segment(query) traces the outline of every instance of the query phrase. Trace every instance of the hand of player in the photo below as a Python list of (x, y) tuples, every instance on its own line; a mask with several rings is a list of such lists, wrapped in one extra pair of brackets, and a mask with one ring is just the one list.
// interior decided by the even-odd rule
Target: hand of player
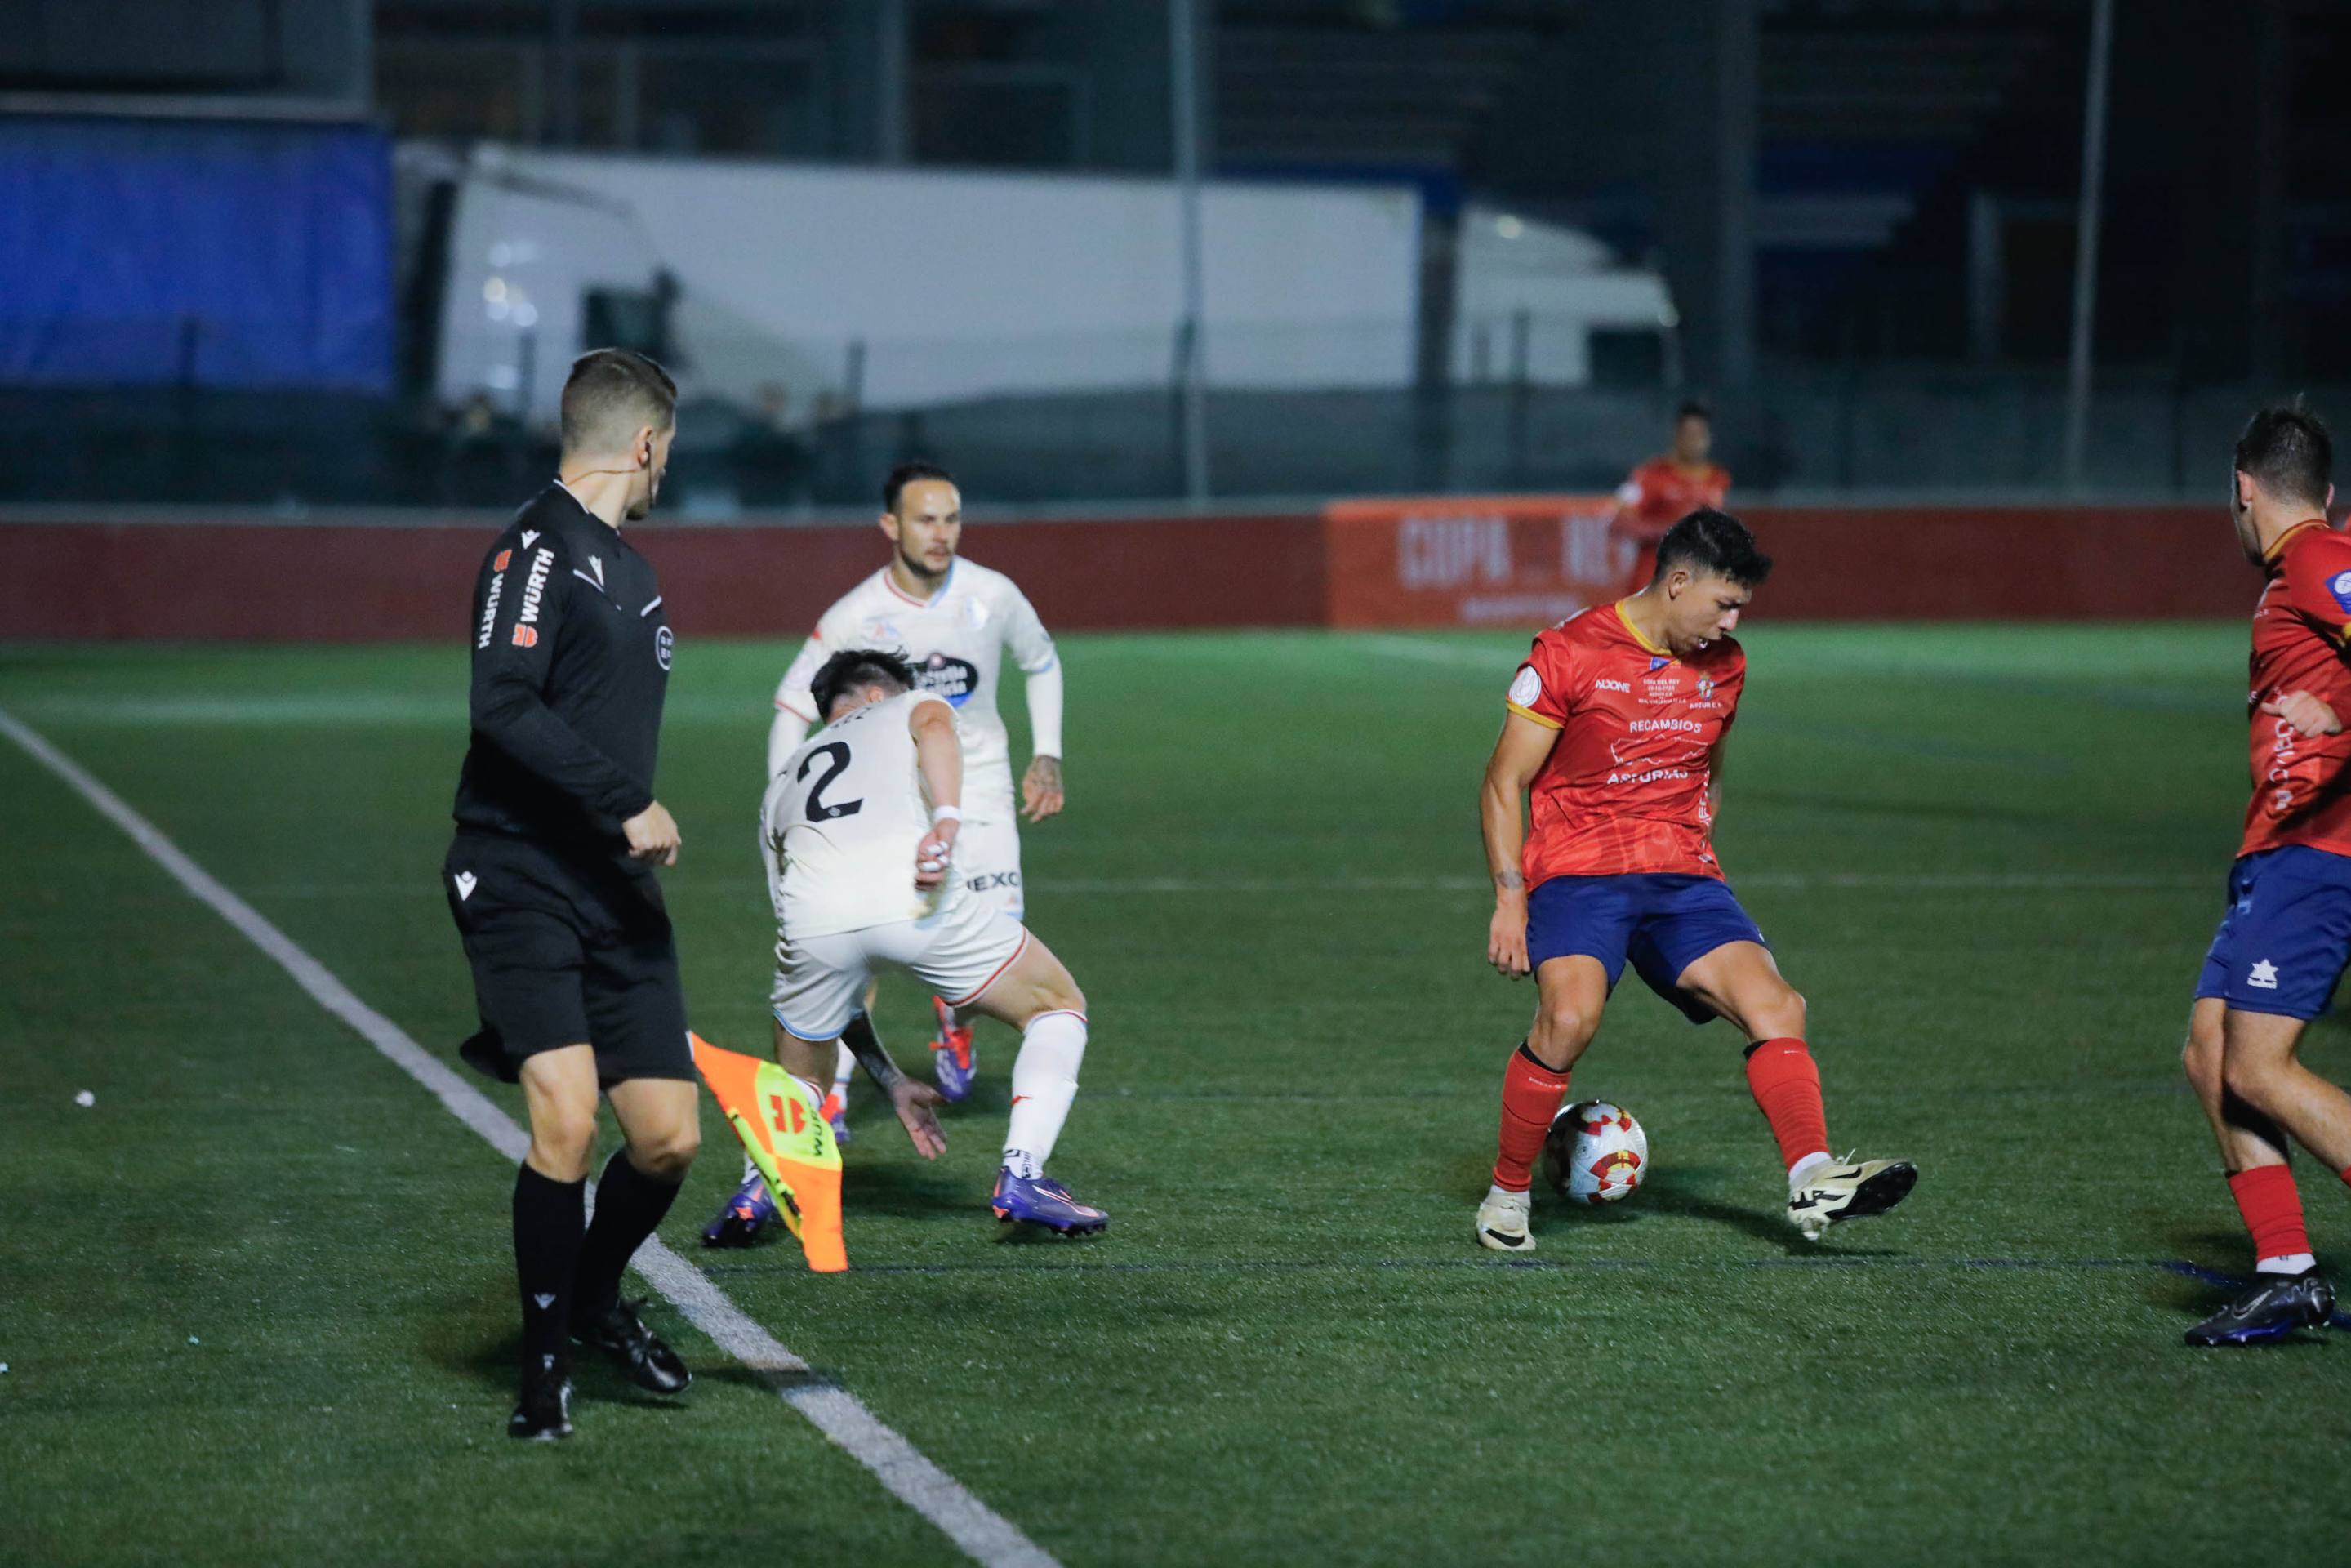
[(918, 1153), (927, 1159), (936, 1160), (947, 1146), (935, 1107), (946, 1102), (934, 1086), (904, 1078), (892, 1090), (893, 1107)]
[(2328, 736), (2341, 733), (2344, 727), (2341, 720), (2330, 705), (2307, 691), (2296, 691), (2260, 705), (2260, 712), (2282, 718), (2304, 737)]
[(624, 821), (622, 826), (631, 856), (638, 860), (654, 862), (663, 865), (674, 865), (682, 841), (678, 828), (670, 814), (657, 800), (643, 810)]
[(914, 883), (919, 891), (929, 892), (942, 885), (949, 872), (953, 848), (960, 827), (959, 820), (951, 819), (935, 824), (917, 847)]
[(1023, 819), (1030, 822), (1039, 822), (1061, 811), (1065, 802), (1061, 758), (1040, 754), (1032, 759), (1022, 779)]
[(1527, 915), (1523, 902), (1499, 902), (1489, 926), (1489, 960), (1499, 972), (1511, 978), (1525, 977), (1531, 971), (1526, 943)]

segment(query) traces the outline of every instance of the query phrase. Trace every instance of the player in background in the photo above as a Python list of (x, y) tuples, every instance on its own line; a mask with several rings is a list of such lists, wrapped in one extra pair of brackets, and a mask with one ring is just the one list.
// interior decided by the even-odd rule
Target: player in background
[(2263, 410), (2250, 422), (2235, 448), (2231, 514), (2240, 545), (2266, 578), (2252, 620), (2249, 700), (2252, 793), (2220, 920), (2192, 1003), (2184, 1066), (2218, 1139), (2230, 1188), (2253, 1242), (2257, 1278), (2247, 1291), (2185, 1334), (2190, 1346), (2238, 1345), (2276, 1339), (2329, 1320), (2335, 1292), (2315, 1265), (2288, 1157), (2289, 1137), (2351, 1182), (2351, 1094), (2302, 1065), (2297, 1053), (2307, 1022), (2323, 1011), (2351, 958), (2351, 749), (2343, 719), (2351, 710), (2351, 669), (2346, 665), (2346, 626), (2351, 626), (2351, 538), (2329, 527), (2331, 445), (2321, 422), (2298, 408)]
[[(1724, 1017), (1747, 1037), (1747, 1082), (1776, 1139), (1787, 1170), (1789, 1220), (1813, 1241), (1833, 1223), (1886, 1212), (1910, 1192), (1917, 1173), (1908, 1162), (1838, 1163), (1831, 1158), (1818, 1070), (1805, 1042), (1805, 1002), (1781, 975), (1763, 936), (1725, 883), (1709, 840), (1720, 797), (1723, 747), (1744, 685), (1745, 654), (1729, 634), (1771, 565), (1741, 522), (1719, 510), (1697, 510), (1663, 536), (1652, 580), (1630, 598), (1585, 611), (1541, 634), (1510, 685), (1503, 727), (1484, 777), (1480, 823), (1496, 894), (1488, 958), (1506, 977), (1535, 976), (1539, 996), (1534, 1023), (1506, 1065), (1497, 1163), (1474, 1225), (1479, 1241), (1494, 1250), (1531, 1251), (1528, 1222), (1532, 1166), (1625, 965), (1697, 1024)], [(1531, 831), (1521, 812), (1531, 793)]]
[[(778, 929), (773, 1008), (778, 1061), (814, 1090), (858, 1019), (876, 967), (906, 968), (957, 1009), (998, 1019), (1020, 1031), (1008, 1134), (990, 1205), (999, 1221), (1033, 1223), (1067, 1235), (1105, 1230), (1108, 1215), (1077, 1200), (1045, 1170), (1074, 1098), (1088, 1037), (1084, 998), (1059, 959), (964, 873), (964, 766), (959, 718), (946, 698), (919, 685), (919, 672), (888, 653), (851, 647), (832, 653), (814, 674), (810, 695), (827, 723), (791, 754), (771, 781), (762, 807), (763, 846)], [(877, 1073), (919, 1151), (933, 1158), (946, 1146), (930, 1108), (939, 1097), (928, 1086), (893, 1081)]]
[(1727, 470), (1708, 460), (1711, 447), (1711, 413), (1705, 402), (1690, 401), (1679, 405), (1670, 451), (1653, 457), (1635, 468), (1616, 492), (1617, 507), (1611, 523), (1612, 535), (1634, 541), (1636, 555), (1625, 591), (1636, 594), (1654, 579), (1658, 542), (1677, 521), (1694, 510), (1722, 508), (1731, 478)]
[[(1031, 605), (1009, 577), (959, 557), (960, 492), (946, 468), (913, 462), (895, 468), (884, 481), (880, 528), (893, 548), (888, 564), (830, 607), (778, 685), (768, 752), (768, 778), (773, 778), (820, 717), (811, 695), (812, 676), (831, 653), (853, 646), (904, 647), (922, 689), (938, 694), (953, 706), (966, 759), (968, 817), (963, 823), (957, 863), (971, 890), (1018, 921), (1026, 915), (1018, 821), (1042, 822), (1063, 808), (1062, 741), (1063, 680), (1054, 644)], [(934, 1077), (947, 1101), (965, 1099), (977, 1071), (970, 1019), (935, 996)], [(1016, 810), (1007, 730), (998, 707), (1001, 669), (1007, 652), (1023, 673), (1033, 749)], [(826, 1111), (841, 1134), (852, 1059), (845, 1051), (838, 1061)]]

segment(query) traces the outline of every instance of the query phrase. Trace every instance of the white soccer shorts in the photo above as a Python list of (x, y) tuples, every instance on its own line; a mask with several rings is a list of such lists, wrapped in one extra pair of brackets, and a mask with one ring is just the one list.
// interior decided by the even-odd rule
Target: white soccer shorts
[(955, 854), (956, 874), (968, 892), (988, 905), (1000, 909), (1017, 922), (1026, 917), (1018, 818), (1008, 802), (976, 809), (958, 831)]
[(775, 1019), (788, 1032), (803, 1040), (835, 1040), (863, 1003), (863, 993), (876, 967), (910, 970), (924, 985), (956, 1007), (974, 1000), (1009, 967), (1030, 940), (1024, 927), (994, 903), (964, 894), (931, 916), (778, 942), (778, 965), (771, 998)]

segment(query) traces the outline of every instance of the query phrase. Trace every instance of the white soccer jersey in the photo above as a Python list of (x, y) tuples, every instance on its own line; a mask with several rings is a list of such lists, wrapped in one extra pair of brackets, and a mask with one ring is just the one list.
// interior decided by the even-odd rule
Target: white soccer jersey
[(952, 873), (937, 890), (924, 894), (914, 886), (915, 852), (932, 824), (910, 722), (918, 705), (945, 699), (918, 690), (861, 707), (809, 737), (770, 783), (762, 805), (762, 843), (778, 929), (791, 940), (927, 916), (961, 886)]
[[(1030, 679), (1029, 693), (1034, 747), (1040, 755), (1061, 755), (1061, 707), (1056, 650), (1034, 609), (1009, 577), (959, 558), (939, 592), (925, 603), (901, 591), (886, 568), (864, 580), (830, 608), (778, 685), (775, 706), (805, 725), (818, 721), (810, 685), (825, 659), (847, 647), (870, 647), (907, 653), (922, 689), (942, 696), (954, 707), (965, 760), (965, 807), (981, 814), (1011, 813), (1013, 785), (1008, 734), (998, 708), (1000, 673), (1006, 651)], [(770, 738), (770, 770), (787, 748), (788, 736)]]

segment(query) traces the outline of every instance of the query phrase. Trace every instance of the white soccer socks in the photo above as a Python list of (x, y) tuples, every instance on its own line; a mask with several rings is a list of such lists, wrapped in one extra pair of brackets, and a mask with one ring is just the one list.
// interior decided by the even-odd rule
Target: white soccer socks
[(1020, 1179), (1032, 1180), (1041, 1177), (1077, 1092), (1079, 1071), (1089, 1036), (1085, 1016), (1072, 1011), (1059, 1010), (1041, 1013), (1029, 1021), (1012, 1070), (1010, 1115), (1002, 1164)]
[[(831, 1092), (839, 1098), (841, 1110), (845, 1111), (848, 1092), (857, 1065), (854, 1054), (844, 1042), (838, 1047), (835, 1072)], [(823, 1092), (819, 1092), (814, 1095), (820, 1105), (826, 1098)]]

